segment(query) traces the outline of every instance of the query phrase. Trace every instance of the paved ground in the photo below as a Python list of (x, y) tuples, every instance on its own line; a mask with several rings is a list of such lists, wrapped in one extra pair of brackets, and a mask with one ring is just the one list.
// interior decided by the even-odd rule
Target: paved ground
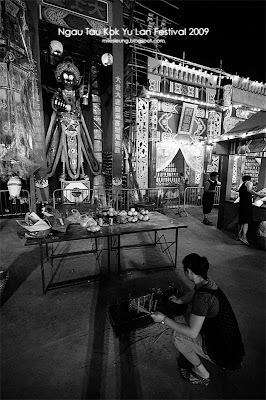
[[(122, 259), (125, 273), (120, 278), (116, 274), (116, 260), (113, 259), (111, 282), (95, 282), (49, 292), (42, 296), (38, 248), (25, 248), (23, 240), (17, 238), (15, 220), (1, 220), (1, 268), (7, 268), (10, 273), (10, 279), (2, 296), (1, 323), (1, 399), (223, 399), (265, 399), (265, 251), (252, 247), (247, 247), (236, 241), (234, 235), (222, 232), (214, 226), (203, 226), (200, 210), (190, 209), (188, 217), (176, 215), (170, 211), (172, 217), (187, 223), (188, 227), (179, 233), (178, 269), (150, 272), (144, 272), (145, 265), (163, 262), (166, 256), (147, 249), (124, 251)], [(108, 315), (108, 306), (129, 298), (145, 294), (153, 287), (165, 289), (174, 284), (184, 291), (189, 288), (181, 266), (182, 258), (191, 252), (196, 252), (207, 257), (211, 265), (209, 274), (227, 294), (236, 313), (246, 350), (246, 356), (242, 369), (236, 372), (224, 371), (213, 365), (208, 365), (212, 378), (211, 384), (206, 388), (191, 385), (182, 379), (177, 368), (177, 354), (171, 340), (171, 331), (160, 324), (152, 324), (145, 327), (116, 337)], [(76, 259), (58, 269), (61, 274), (76, 274), (85, 268), (81, 260)], [(95, 272), (98, 267), (92, 259), (90, 268)], [(214, 210), (212, 218), (216, 220), (218, 210)], [(139, 271), (131, 271), (137, 266), (141, 267)]]

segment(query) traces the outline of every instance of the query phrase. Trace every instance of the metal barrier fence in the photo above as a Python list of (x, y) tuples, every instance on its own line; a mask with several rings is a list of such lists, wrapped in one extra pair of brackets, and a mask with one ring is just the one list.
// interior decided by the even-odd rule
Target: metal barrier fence
[[(161, 211), (168, 208), (178, 209), (178, 213), (181, 208), (181, 189), (177, 186), (172, 187), (148, 188), (139, 190), (135, 189), (121, 189), (117, 190), (107, 189), (58, 189), (53, 192), (53, 207), (60, 209), (60, 205), (68, 206), (72, 208), (81, 209), (90, 209), (101, 207), (105, 208), (112, 207), (117, 210), (128, 209), (135, 206), (144, 207), (153, 210)], [(70, 198), (73, 201), (69, 201)]]
[[(204, 187), (188, 187), (185, 189), (183, 201), (182, 210), (184, 212), (188, 215), (186, 208), (190, 207), (191, 206), (202, 206)], [(219, 205), (220, 197), (220, 191), (221, 187), (220, 186), (216, 186), (215, 190), (214, 201), (214, 205)]]
[(19, 216), (25, 215), (25, 214), (31, 210), (31, 199), (29, 191), (27, 190), (22, 189), (20, 193), (20, 197), (15, 199), (10, 199), (10, 195), (8, 190), (0, 190), (0, 217)]

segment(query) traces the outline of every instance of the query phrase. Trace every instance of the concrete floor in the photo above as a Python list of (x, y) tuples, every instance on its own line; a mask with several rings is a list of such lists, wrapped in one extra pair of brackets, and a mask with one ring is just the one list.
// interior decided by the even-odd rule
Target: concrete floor
[[(122, 261), (125, 265), (123, 276), (117, 277), (114, 257), (110, 281), (96, 282), (50, 291), (46, 295), (42, 294), (38, 247), (24, 247), (24, 240), (18, 239), (16, 221), (1, 219), (1, 268), (9, 268), (10, 278), (2, 295), (1, 322), (1, 399), (265, 399), (265, 251), (252, 247), (248, 247), (235, 240), (234, 235), (220, 231), (215, 226), (204, 226), (200, 209), (190, 209), (188, 217), (176, 215), (170, 210), (170, 216), (187, 223), (188, 228), (180, 230), (178, 249), (178, 268), (149, 272), (143, 270), (147, 262), (161, 264), (166, 256), (144, 248), (124, 251)], [(245, 346), (246, 355), (242, 369), (236, 372), (225, 371), (205, 361), (213, 377), (209, 387), (194, 386), (183, 380), (177, 368), (177, 353), (172, 343), (170, 329), (160, 324), (154, 324), (116, 337), (110, 322), (107, 310), (108, 305), (127, 299), (130, 293), (132, 297), (146, 294), (153, 287), (165, 288), (174, 284), (184, 291), (190, 287), (182, 271), (182, 258), (193, 251), (207, 257), (211, 265), (209, 275), (227, 294), (237, 317)], [(76, 259), (59, 269), (61, 274), (76, 274), (85, 269), (82, 259)], [(98, 267), (92, 259), (91, 270), (96, 271)], [(212, 217), (214, 223), (217, 216), (217, 210), (213, 210)], [(138, 271), (131, 271), (137, 266), (141, 266)]]

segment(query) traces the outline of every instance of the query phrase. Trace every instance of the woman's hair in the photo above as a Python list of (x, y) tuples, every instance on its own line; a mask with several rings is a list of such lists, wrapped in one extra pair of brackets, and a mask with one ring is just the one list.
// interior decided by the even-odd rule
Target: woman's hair
[(184, 258), (182, 262), (183, 262), (184, 269), (185, 271), (189, 268), (192, 272), (206, 280), (208, 277), (207, 278), (207, 274), (209, 267), (209, 263), (206, 257), (202, 257), (195, 253), (191, 253)]
[(249, 175), (244, 175), (242, 178), (243, 183), (244, 182), (249, 181), (251, 180), (251, 176)]
[(213, 171), (213, 172), (210, 173), (210, 178), (216, 178), (217, 175), (218, 177), (218, 172)]

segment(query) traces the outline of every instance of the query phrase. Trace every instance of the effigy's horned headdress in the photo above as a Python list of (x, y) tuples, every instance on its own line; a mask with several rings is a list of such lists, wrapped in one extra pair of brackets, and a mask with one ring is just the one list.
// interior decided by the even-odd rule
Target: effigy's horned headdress
[(72, 73), (74, 76), (76, 81), (76, 85), (78, 85), (80, 83), (81, 79), (80, 73), (78, 69), (74, 64), (72, 59), (69, 57), (67, 58), (65, 58), (65, 59), (62, 63), (58, 64), (58, 65), (55, 71), (56, 80), (59, 82), (62, 82), (62, 76), (63, 72), (65, 72)]

